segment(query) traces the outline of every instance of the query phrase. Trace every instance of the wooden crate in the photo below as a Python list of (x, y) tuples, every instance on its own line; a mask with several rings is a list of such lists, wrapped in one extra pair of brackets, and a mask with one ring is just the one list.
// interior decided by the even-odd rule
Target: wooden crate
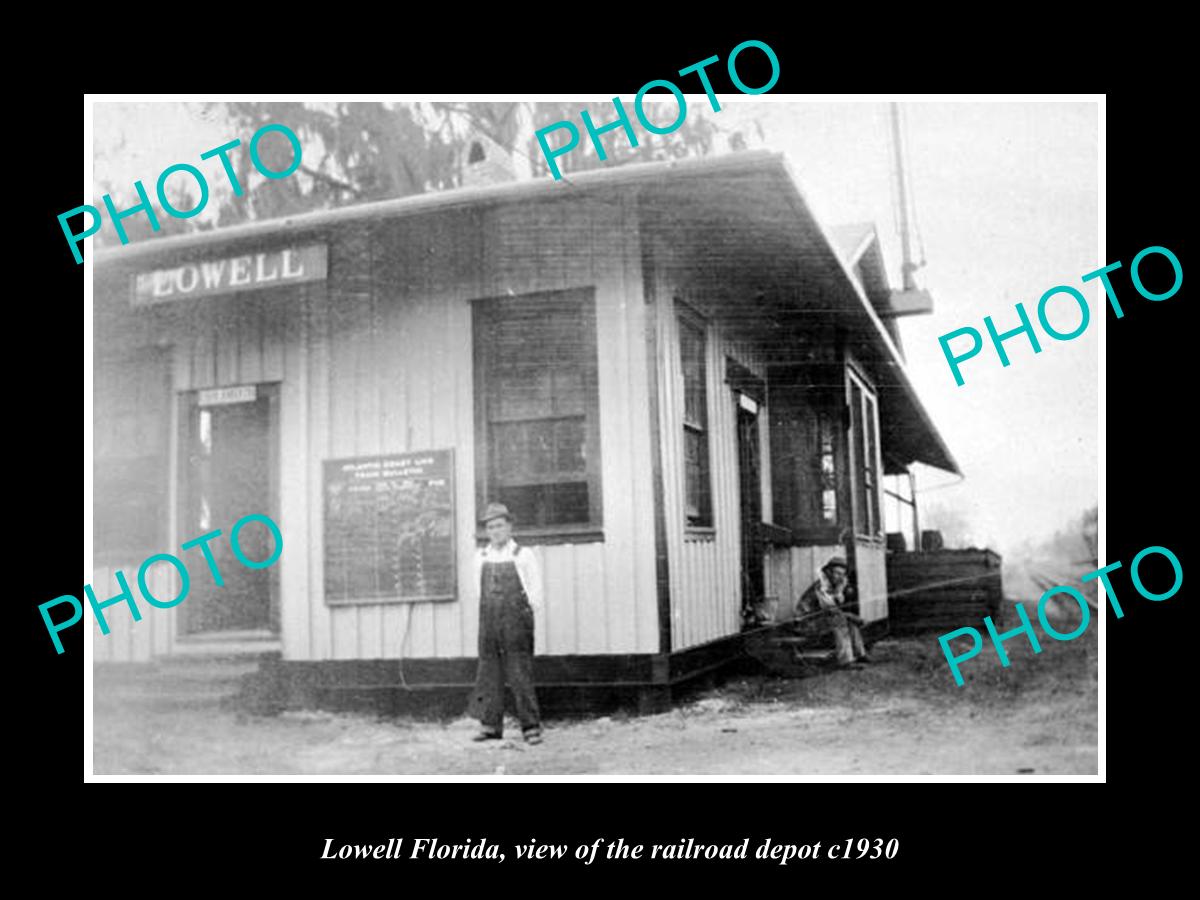
[(965, 626), (980, 627), (983, 617), (990, 616), (999, 625), (1003, 596), (1000, 556), (989, 549), (973, 549), (891, 553), (887, 559), (888, 603), (891, 631), (899, 635), (930, 631), (948, 631)]

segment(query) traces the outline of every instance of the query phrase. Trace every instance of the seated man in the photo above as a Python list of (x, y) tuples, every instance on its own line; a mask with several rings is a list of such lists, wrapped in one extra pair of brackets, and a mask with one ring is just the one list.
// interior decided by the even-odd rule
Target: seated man
[(845, 596), (848, 578), (848, 567), (844, 557), (836, 556), (825, 563), (818, 578), (800, 597), (795, 607), (795, 620), (799, 629), (812, 633), (832, 629), (839, 667), (856, 667), (857, 662), (870, 662), (860, 630), (862, 619), (857, 615), (843, 608), (847, 602)]

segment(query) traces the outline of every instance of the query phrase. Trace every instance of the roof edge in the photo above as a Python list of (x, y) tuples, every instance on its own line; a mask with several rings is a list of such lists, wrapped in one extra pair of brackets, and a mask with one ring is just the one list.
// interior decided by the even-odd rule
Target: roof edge
[[(827, 229), (813, 212), (789, 163), (780, 153), (778, 161), (792, 188), (793, 201), (799, 204), (799, 211), (813, 223), (846, 281), (857, 297), (887, 353), (889, 362), (906, 392), (912, 400), (915, 409), (923, 423), (933, 436), (956, 474), (962, 475), (961, 468), (929, 414), (915, 389), (899, 351), (858, 281), (854, 278), (846, 261), (842, 259), (835, 246)], [(864, 247), (879, 237), (873, 228), (871, 236), (864, 243)]]
[(781, 153), (765, 150), (750, 150), (711, 157), (627, 164), (582, 172), (556, 180), (549, 177), (494, 185), (456, 188), (308, 212), (164, 238), (149, 238), (133, 244), (92, 250), (95, 265), (108, 268), (202, 246), (311, 230), (347, 222), (394, 218), (476, 206), (484, 206), (518, 202), (562, 199), (580, 191), (590, 193), (602, 187), (624, 187), (661, 179), (665, 173), (676, 172), (685, 177), (699, 176), (723, 171), (764, 169), (784, 160)]

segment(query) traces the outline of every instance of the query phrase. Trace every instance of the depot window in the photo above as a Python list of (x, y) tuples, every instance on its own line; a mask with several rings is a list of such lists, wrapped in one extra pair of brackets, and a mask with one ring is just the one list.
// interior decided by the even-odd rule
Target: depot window
[(713, 525), (711, 478), (709, 459), (706, 346), (704, 322), (700, 318), (682, 306), (678, 320), (680, 356), (683, 385), (683, 434), (686, 525), (692, 528), (709, 528)]
[(803, 424), (797, 449), (801, 464), (797, 466), (797, 487), (800, 501), (799, 522), (803, 526), (811, 529), (836, 526), (838, 522), (837, 474), (837, 430), (839, 421), (832, 407), (801, 407), (800, 414)]
[(881, 535), (883, 527), (880, 512), (880, 466), (879, 461), (877, 403), (874, 393), (854, 372), (848, 372), (851, 425), (852, 488), (854, 496), (856, 533), (869, 536)]
[(490, 501), (504, 503), (514, 515), (514, 532), (527, 538), (563, 534), (578, 537), (601, 528), (601, 483), (595, 302), (593, 290), (587, 289), (479, 301), (474, 304), (477, 508), (481, 512)]

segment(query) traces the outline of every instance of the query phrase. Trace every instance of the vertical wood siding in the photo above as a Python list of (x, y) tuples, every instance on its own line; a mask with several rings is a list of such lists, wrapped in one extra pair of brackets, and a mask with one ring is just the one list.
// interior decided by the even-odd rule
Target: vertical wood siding
[(776, 614), (777, 620), (789, 619), (793, 616), (795, 605), (802, 593), (817, 579), (820, 568), (832, 556), (844, 554), (844, 547), (835, 546), (771, 547), (766, 554), (766, 595), (778, 599)]
[[(184, 560), (194, 581), (211, 577), (197, 550), (181, 551), (178, 545), (198, 535), (179, 533), (176, 512), (179, 501), (179, 392), (231, 384), (281, 382), (281, 418), (297, 423), (301, 434), (307, 410), (302, 406), (305, 344), (301, 339), (309, 286), (301, 286), (284, 295), (256, 293), (206, 299), (190, 304), (174, 304), (136, 317), (128, 334), (131, 344), (169, 341), (171, 394), (167, 423), (169, 475), (168, 545), (160, 549)], [(135, 579), (142, 559), (94, 567), (92, 586), (100, 602), (118, 593), (115, 571), (123, 571), (144, 619), (135, 623), (124, 604), (106, 609), (111, 633), (103, 635), (89, 608), (84, 610), (94, 629), (94, 659), (98, 662), (140, 662), (173, 652), (177, 632), (178, 608), (154, 608), (142, 598)], [(303, 484), (304, 443), (284, 438), (281, 448), (281, 519), (291, 525), (284, 532), (288, 561), (298, 556), (295, 548), (304, 546), (306, 522), (299, 508), (303, 502), (288, 485)], [(307, 640), (308, 615), (298, 616), (292, 604), (282, 603), (284, 647)], [(156, 596), (169, 599), (178, 593), (178, 579), (171, 566), (159, 563), (148, 572), (148, 583)], [(307, 579), (297, 578), (301, 567), (281, 564), (281, 595), (294, 596)], [(227, 539), (232, 522), (215, 524)]]
[[(615, 196), (604, 200), (479, 208), (338, 228), (329, 238), (328, 280), (279, 291), (203, 299), (170, 311), (173, 393), (240, 383), (280, 382), (280, 527), (286, 543), (280, 566), (282, 647), (286, 659), (326, 659), (475, 656), (478, 610), (465, 601), (475, 543), (474, 420), (471, 300), (541, 291), (593, 287), (596, 305), (604, 542), (535, 546), (545, 576), (546, 612), (537, 620), (536, 652), (548, 654), (646, 653), (658, 650), (649, 420), (640, 242), (636, 205)], [(404, 452), (453, 447), (456, 473), (457, 601), (327, 607), (323, 599), (323, 461), (331, 458)], [(153, 609), (142, 622), (96, 641), (97, 660), (142, 659), (170, 651), (175, 618), (169, 611)], [(174, 486), (171, 515), (175, 546), (196, 535), (176, 535)], [(96, 571), (97, 586), (112, 580), (111, 570)], [(137, 561), (124, 568), (136, 578)]]
[(859, 595), (860, 614), (864, 620), (868, 622), (887, 618), (888, 611), (886, 575), (886, 548), (859, 541), (856, 546), (856, 576)]
[[(726, 381), (726, 359), (733, 359), (765, 382), (770, 347), (745, 335), (738, 317), (731, 313), (752, 290), (736, 267), (717, 270), (698, 268), (704, 258), (676, 245), (669, 224), (649, 231), (657, 312), (658, 374), (661, 394), (660, 421), (671, 598), (672, 649), (680, 650), (740, 631), (741, 624), (740, 492), (737, 451), (737, 401)], [(675, 298), (707, 316), (707, 376), (714, 527), (711, 534), (689, 533), (684, 512), (685, 493), (684, 452), (682, 436), (683, 390)], [(816, 578), (820, 565), (844, 547), (764, 547), (764, 585), (767, 596), (777, 599), (777, 616), (789, 616), (799, 594)], [(774, 522), (773, 481), (771, 469), (770, 411), (769, 403), (760, 405), (759, 421), (762, 516), (764, 522)]]
[[(663, 275), (656, 286), (658, 321), (660, 412), (664, 497), (671, 589), (672, 649), (680, 650), (740, 631), (741, 622), (740, 496), (736, 428), (737, 407), (735, 394), (725, 381), (727, 356), (766, 381), (765, 360), (757, 346), (741, 340), (719, 321), (709, 320), (706, 336), (706, 367), (709, 419), (709, 462), (712, 490), (713, 534), (692, 534), (686, 529), (683, 430), (683, 378), (679, 353), (678, 319), (674, 299), (678, 292), (687, 303), (687, 291), (673, 284), (669, 275)], [(766, 483), (769, 479), (767, 417), (765, 405), (760, 411), (760, 462)], [(764, 516), (769, 515), (770, 499), (763, 504)]]
[[(161, 609), (146, 602), (139, 591), (137, 574), (141, 559), (126, 565), (95, 567), (91, 585), (98, 603), (102, 603), (121, 592), (114, 573), (122, 571), (142, 618), (136, 622), (127, 604), (123, 602), (108, 607), (102, 610), (110, 631), (104, 635), (85, 595), (79, 597), (84, 606), (84, 620), (93, 623), (93, 662), (143, 662), (170, 651), (174, 609)], [(146, 573), (147, 586), (156, 599), (165, 602), (177, 597), (180, 587), (178, 575), (169, 563), (162, 562), (154, 565)]]

